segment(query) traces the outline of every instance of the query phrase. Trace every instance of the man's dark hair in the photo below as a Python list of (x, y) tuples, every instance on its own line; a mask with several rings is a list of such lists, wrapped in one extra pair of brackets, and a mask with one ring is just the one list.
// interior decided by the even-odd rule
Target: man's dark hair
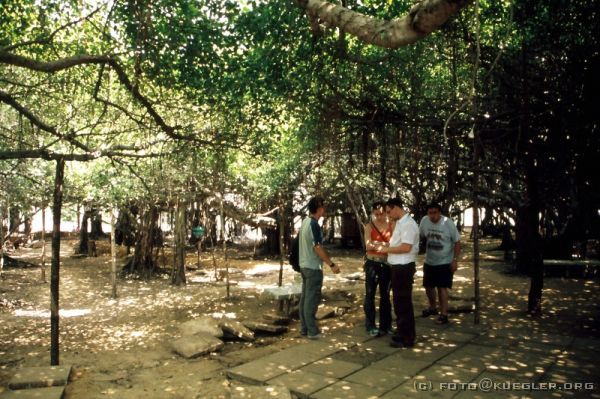
[(324, 199), (321, 197), (317, 196), (310, 199), (308, 205), (308, 209), (310, 214), (315, 214), (320, 207), (324, 207)]
[(386, 206), (389, 207), (396, 207), (403, 208), (403, 201), (399, 198), (391, 198), (386, 202)]
[(383, 208), (385, 205), (385, 203), (381, 201), (377, 201), (372, 204), (372, 210), (375, 210)]
[(427, 210), (432, 209), (436, 209), (442, 212), (442, 208), (440, 204), (434, 202), (427, 205)]

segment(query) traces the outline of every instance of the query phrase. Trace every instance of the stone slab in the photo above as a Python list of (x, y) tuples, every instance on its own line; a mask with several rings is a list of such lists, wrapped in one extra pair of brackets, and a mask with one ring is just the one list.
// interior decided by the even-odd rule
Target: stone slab
[(302, 288), (300, 284), (294, 284), (278, 287), (274, 287), (264, 289), (264, 294), (276, 300), (287, 300), (300, 297)]
[(370, 340), (363, 343), (358, 343), (357, 346), (366, 350), (369, 351), (377, 352), (385, 354), (390, 354), (399, 352), (403, 348), (395, 348), (390, 345), (391, 340), (388, 336), (384, 336), (376, 339)]
[(278, 376), (293, 371), (290, 367), (266, 358), (261, 358), (251, 362), (243, 364), (228, 370), (226, 374), (229, 378), (246, 383), (253, 384), (264, 384), (268, 381)]
[(341, 351), (333, 355), (332, 354), (332, 358), (339, 360), (345, 361), (362, 365), (367, 366), (384, 358), (388, 355), (387, 354), (378, 352), (359, 346), (355, 346), (347, 350)]
[(261, 322), (246, 321), (243, 322), (244, 326), (254, 332), (266, 332), (274, 334), (281, 334), (286, 332), (290, 329), (286, 326), (269, 324)]
[(264, 384), (269, 380), (317, 361), (339, 351), (335, 344), (324, 342), (311, 342), (305, 344), (294, 346), (228, 370), (227, 375), (231, 378), (252, 384)]
[(278, 386), (274, 385), (268, 386), (260, 386), (242, 385), (244, 384), (234, 384), (231, 388), (231, 394), (230, 399), (263, 399), (267, 398), (272, 399), (292, 399), (289, 389), (283, 386)]
[(344, 380), (361, 384), (373, 387), (381, 388), (385, 391), (393, 389), (406, 381), (409, 377), (401, 374), (396, 371), (384, 370), (371, 367), (367, 367), (344, 378)]
[(320, 390), (311, 395), (311, 399), (375, 399), (385, 392), (382, 388), (370, 387), (365, 385), (347, 381), (340, 381)]
[(336, 340), (320, 340), (316, 341), (310, 341), (304, 344), (298, 345), (285, 350), (293, 354), (295, 352), (299, 352), (300, 354), (309, 353), (315, 355), (314, 359), (315, 361), (322, 358), (332, 355), (343, 350), (346, 350), (354, 345), (350, 346), (345, 342), (340, 342)]
[(468, 353), (464, 351), (457, 350), (442, 358), (437, 363), (461, 368), (476, 372), (483, 372), (486, 368), (486, 364), (480, 356), (473, 354)]
[(30, 388), (38, 388), (58, 386), (63, 386), (67, 384), (71, 372), (72, 366), (63, 365), (61, 366), (29, 367), (18, 369), (9, 382), (8, 387), (12, 390)]
[(439, 389), (439, 384), (420, 381), (411, 379), (390, 391), (380, 397), (382, 399), (416, 398), (437, 398), (448, 399), (453, 397), (457, 393), (454, 391), (443, 391)]
[(477, 334), (473, 334), (456, 331), (450, 330), (445, 330), (441, 331), (430, 331), (424, 335), (425, 337), (435, 341), (448, 341), (461, 343), (465, 343), (471, 341), (477, 337)]
[(391, 355), (370, 365), (370, 368), (395, 372), (400, 377), (412, 377), (430, 365), (430, 362), (404, 358), (396, 354), (397, 355)]
[(421, 341), (416, 343), (414, 347), (403, 349), (397, 353), (398, 355), (407, 359), (413, 359), (422, 361), (435, 362), (462, 347), (461, 343), (430, 341)]
[(254, 333), (240, 322), (235, 320), (224, 320), (219, 323), (219, 327), (226, 333), (230, 334), (234, 337), (243, 341), (251, 342), (255, 340)]
[(505, 355), (488, 362), (488, 359), (485, 359), (486, 365), (486, 371), (507, 375), (512, 378), (516, 378), (522, 381), (536, 381), (556, 362), (556, 357), (551, 355), (546, 356), (535, 353), (520, 352), (512, 351), (506, 351)]
[(421, 371), (415, 376), (414, 380), (423, 382), (430, 381), (437, 382), (460, 383), (465, 383), (473, 381), (480, 373), (475, 371), (458, 367), (439, 364), (435, 364)]
[(64, 394), (65, 386), (61, 386), (59, 387), (51, 387), (41, 388), (23, 389), (12, 391), (8, 390), (0, 394), (0, 399), (62, 399)]
[(200, 333), (206, 333), (211, 335), (217, 338), (221, 338), (223, 335), (223, 330), (219, 327), (219, 323), (211, 317), (205, 316), (196, 319), (190, 320), (179, 325), (179, 328), (183, 336), (187, 336), (194, 335)]
[(589, 337), (583, 338), (585, 337), (575, 337), (572, 343), (571, 347), (576, 350), (589, 351), (596, 351), (600, 356), (600, 339), (593, 338)]
[(336, 316), (336, 309), (333, 307), (326, 305), (322, 306), (319, 306), (319, 307), (316, 313), (315, 318), (318, 320), (324, 320), (322, 319), (332, 318)]
[(269, 321), (269, 323), (276, 325), (283, 325), (281, 326), (289, 325), (291, 322), (291, 318), (281, 315), (274, 313), (266, 313), (264, 314), (263, 315), (263, 319)]
[(301, 369), (302, 370), (328, 377), (341, 379), (361, 369), (363, 366), (359, 364), (334, 359), (330, 357), (325, 358), (317, 361), (306, 366)]
[(224, 346), (224, 343), (220, 340), (211, 335), (204, 333), (193, 335), (180, 338), (172, 342), (172, 349), (178, 354), (188, 359), (193, 358), (212, 352), (219, 350)]
[(315, 392), (338, 381), (338, 379), (317, 374), (302, 370), (297, 370), (290, 373), (281, 375), (269, 381), (268, 384), (284, 385), (296, 396), (302, 399), (307, 399)]

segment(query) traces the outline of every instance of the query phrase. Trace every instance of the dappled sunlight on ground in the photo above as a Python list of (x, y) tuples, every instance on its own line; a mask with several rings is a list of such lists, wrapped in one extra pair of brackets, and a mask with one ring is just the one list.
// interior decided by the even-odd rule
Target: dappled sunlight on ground
[[(185, 321), (208, 314), (216, 319), (261, 320), (263, 313), (276, 311), (277, 303), (262, 294), (265, 289), (277, 286), (280, 267), (278, 259), (254, 261), (239, 254), (230, 258), (231, 296), (227, 299), (222, 267), (216, 275), (210, 254), (202, 253), (201, 268), (186, 271), (188, 284), (180, 287), (170, 285), (168, 276), (147, 281), (136, 279), (118, 280), (118, 298), (111, 298), (110, 265), (106, 257), (73, 259), (66, 250), (61, 269), (60, 304), (60, 327), (61, 361), (76, 364), (75, 380), (68, 389), (66, 398), (111, 397), (119, 398), (190, 397), (190, 392), (201, 392), (208, 398), (226, 394), (228, 383), (222, 369), (302, 342), (295, 322), (285, 337), (262, 337), (254, 343), (228, 342), (220, 354), (189, 361), (178, 357), (171, 352), (169, 343), (180, 335), (178, 326)], [(490, 331), (460, 357), (447, 356), (445, 368), (460, 367), (468, 374), (471, 368), (483, 367), (499, 374), (521, 373), (539, 379), (558, 361), (565, 365), (561, 373), (571, 370), (592, 374), (595, 370), (568, 368), (584, 355), (579, 351), (569, 352), (557, 336), (562, 333), (585, 337), (598, 337), (600, 286), (597, 280), (547, 278), (545, 282), (543, 316), (537, 320), (525, 316), (529, 280), (510, 273), (510, 266), (501, 263), (502, 251), (491, 251), (498, 241), (484, 240), (481, 247), (485, 250), (481, 263), (481, 323), (490, 327)], [(11, 372), (18, 367), (49, 364), (49, 284), (40, 282), (40, 269), (7, 269), (0, 283), (0, 298), (8, 305), (0, 308), (0, 385), (4, 385)], [(328, 270), (324, 271), (324, 294), (327, 303), (336, 306), (347, 300), (350, 305), (349, 314), (321, 322), (322, 328), (340, 348), (349, 343), (343, 333), (363, 321), (362, 308), (364, 280), (349, 280), (345, 277), (362, 272), (362, 254), (358, 251), (332, 249), (332, 259), (342, 267), (342, 275), (334, 275)], [(434, 319), (417, 319), (418, 344), (402, 356), (421, 361), (455, 349), (448, 341), (449, 329), (435, 325)], [(450, 305), (471, 305), (473, 290), (470, 241), (465, 246), (451, 293)], [(473, 326), (473, 313), (452, 313), (450, 317), (454, 340), (462, 340)], [(428, 305), (422, 282), (422, 256), (419, 256), (413, 298), (416, 315)], [(360, 344), (356, 349), (339, 356), (360, 360), (373, 360), (381, 348)], [(286, 266), (283, 275), (283, 285), (300, 283), (299, 275)], [(23, 260), (35, 256), (37, 252), (29, 250), (21, 253)], [(188, 264), (196, 265), (196, 256), (187, 256)], [(225, 265), (217, 252), (218, 267)]]

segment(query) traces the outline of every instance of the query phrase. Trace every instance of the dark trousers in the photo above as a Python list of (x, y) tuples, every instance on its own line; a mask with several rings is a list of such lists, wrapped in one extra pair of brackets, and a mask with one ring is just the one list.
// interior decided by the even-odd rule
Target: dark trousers
[(321, 292), (323, 281), (323, 271), (321, 270), (306, 268), (301, 268), (302, 282), (302, 289), (299, 306), (299, 315), (301, 323), (301, 334), (312, 336), (319, 334), (319, 329), (316, 322), (316, 313), (321, 300)]
[(383, 331), (389, 330), (391, 326), (390, 277), (390, 266), (384, 263), (371, 260), (367, 260), (364, 265), (365, 275), (365, 295), (363, 308), (365, 313), (366, 321), (366, 327), (367, 331), (376, 328), (376, 313), (375, 298), (378, 285), (379, 287), (380, 302), (379, 307), (379, 329)]
[(393, 295), (393, 302), (397, 325), (397, 330), (396, 334), (404, 344), (414, 344), (416, 336), (414, 312), (412, 301), (412, 289), (414, 281), (414, 275), (416, 271), (416, 264), (413, 262), (408, 264), (398, 265), (391, 265), (391, 283)]

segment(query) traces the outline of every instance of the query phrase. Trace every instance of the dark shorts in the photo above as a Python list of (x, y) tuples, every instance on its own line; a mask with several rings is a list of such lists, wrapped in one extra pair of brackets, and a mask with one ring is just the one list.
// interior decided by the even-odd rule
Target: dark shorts
[(451, 270), (451, 264), (435, 265), (435, 266), (424, 264), (424, 269), (423, 286), (430, 288), (434, 287), (447, 288), (452, 288), (453, 278), (453, 274)]

